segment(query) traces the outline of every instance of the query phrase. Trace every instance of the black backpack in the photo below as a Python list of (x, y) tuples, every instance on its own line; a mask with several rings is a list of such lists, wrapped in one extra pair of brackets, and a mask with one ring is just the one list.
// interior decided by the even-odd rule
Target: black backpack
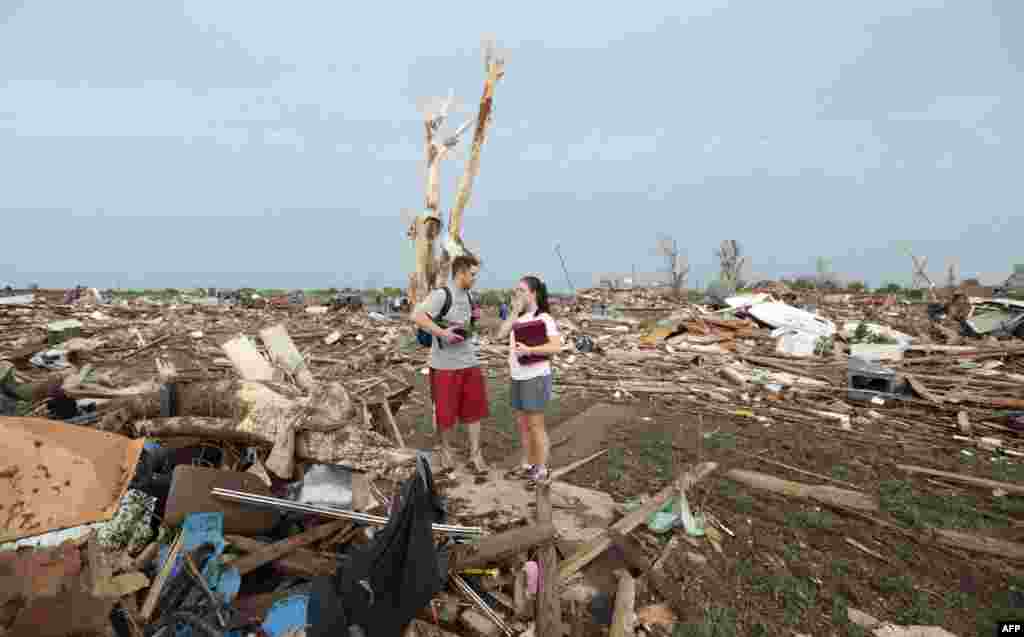
[[(445, 300), (440, 313), (437, 317), (430, 317), (436, 323), (444, 318), (447, 314), (451, 307), (452, 301), (452, 293), (446, 285), (443, 289), (445, 294)], [(418, 327), (416, 336), (420, 345), (428, 348), (432, 346), (433, 338), (432, 334)]]

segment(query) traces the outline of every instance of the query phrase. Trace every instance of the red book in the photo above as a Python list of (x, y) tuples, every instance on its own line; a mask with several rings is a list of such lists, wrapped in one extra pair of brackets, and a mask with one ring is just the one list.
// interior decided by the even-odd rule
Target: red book
[[(543, 320), (538, 319), (514, 324), (513, 330), (515, 341), (531, 347), (542, 346), (548, 342), (547, 327)], [(533, 364), (547, 360), (549, 355), (529, 354), (518, 358), (520, 364), (525, 365)]]

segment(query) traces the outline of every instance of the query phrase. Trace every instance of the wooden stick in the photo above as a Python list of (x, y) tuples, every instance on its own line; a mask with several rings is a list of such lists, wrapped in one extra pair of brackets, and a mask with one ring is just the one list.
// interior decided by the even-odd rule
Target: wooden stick
[(680, 587), (677, 583), (673, 584), (668, 578), (653, 568), (653, 563), (634, 539), (627, 535), (611, 531), (610, 535), (614, 545), (622, 551), (625, 561), (649, 581), (654, 588), (673, 609), (679, 617), (685, 617), (688, 611), (679, 594)]
[(625, 569), (618, 569), (616, 573), (618, 580), (618, 587), (615, 600), (614, 612), (609, 637), (625, 637), (633, 635), (633, 618), (635, 605), (636, 591), (635, 580)]
[(552, 471), (550, 477), (551, 480), (556, 480), (606, 453), (610, 450), (606, 448), (585, 458), (572, 463), (562, 468)]
[(405, 448), (405, 443), (396, 421), (392, 410), (388, 401), (384, 400), (382, 404), (383, 409), (393, 431), (396, 441), (401, 448)]
[(151, 587), (150, 587), (140, 613), (140, 617), (143, 621), (148, 623), (156, 607), (158, 599), (182, 548), (183, 544), (184, 533), (180, 533), (168, 552), (167, 557)]
[(836, 504), (865, 511), (877, 511), (879, 507), (874, 498), (863, 493), (825, 485), (812, 485), (783, 479), (757, 472), (734, 469), (726, 473), (727, 478), (748, 486), (772, 492), (777, 494), (814, 500), (827, 504)]
[(802, 469), (757, 455), (737, 451), (738, 454), (758, 460), (778, 467), (783, 468), (805, 475), (848, 486), (856, 490), (861, 491), (862, 489), (856, 485), (820, 474)]
[(897, 465), (898, 468), (909, 473), (921, 474), (944, 478), (952, 481), (988, 489), (1001, 489), (1009, 493), (1013, 493), (1019, 495), (1024, 495), (1024, 485), (1013, 484), (949, 472), (912, 465)]
[(153, 341), (148, 344), (138, 348), (122, 357), (121, 360), (126, 360), (146, 350), (150, 349), (159, 344), (171, 338), (172, 334), (168, 334)]
[(269, 545), (262, 549), (232, 562), (232, 566), (237, 569), (240, 575), (244, 575), (264, 565), (288, 554), (296, 549), (319, 541), (352, 524), (349, 520), (338, 520), (319, 525), (299, 534)]

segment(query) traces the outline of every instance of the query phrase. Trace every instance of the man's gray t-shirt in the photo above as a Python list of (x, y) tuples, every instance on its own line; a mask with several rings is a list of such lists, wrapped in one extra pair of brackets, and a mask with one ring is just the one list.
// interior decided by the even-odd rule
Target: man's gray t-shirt
[[(429, 367), (440, 370), (449, 370), (470, 368), (479, 366), (477, 337), (471, 335), (468, 339), (456, 344), (443, 343), (443, 347), (439, 345), (439, 339), (435, 337), (432, 346)], [(460, 289), (456, 286), (448, 286), (452, 296), (451, 306), (443, 319), (450, 327), (458, 324), (469, 325), (472, 311), (469, 291)], [(425, 312), (433, 319), (438, 319), (445, 303), (445, 292), (441, 287), (432, 291), (424, 301), (417, 307), (417, 311)]]

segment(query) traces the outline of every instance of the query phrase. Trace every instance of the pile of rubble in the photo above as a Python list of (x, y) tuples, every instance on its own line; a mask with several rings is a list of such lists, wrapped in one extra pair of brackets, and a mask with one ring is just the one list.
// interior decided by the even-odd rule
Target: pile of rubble
[[(534, 495), (495, 476), (482, 484), (433, 478), (428, 453), (409, 448), (394, 415), (406, 405), (428, 405), (414, 381), (427, 360), (403, 317), (345, 305), (266, 304), (258, 309), (223, 303), (150, 302), (112, 303), (103, 294), (36, 294), (0, 305), (0, 406), (0, 550), (0, 573), (0, 635), (157, 634), (249, 635), (410, 634), (555, 635), (582, 613), (598, 614), (579, 574), (612, 546), (668, 605), (635, 609), (635, 578), (624, 570), (605, 622), (614, 634), (661, 633), (686, 611), (678, 602), (678, 583), (665, 576), (631, 532), (666, 515), (687, 528), (705, 519), (686, 504), (686, 493), (718, 467), (701, 462), (627, 512), (607, 495), (558, 480), (604, 452), (556, 469)], [(684, 412), (773, 424), (825, 423), (839, 435), (856, 437), (864, 425), (884, 417), (893, 427), (928, 427), (965, 445), (1024, 456), (1017, 434), (1024, 425), (1024, 342), (1007, 337), (1008, 318), (985, 319), (988, 300), (938, 308), (842, 295), (804, 299), (777, 289), (697, 306), (647, 291), (588, 290), (557, 317), (565, 338), (564, 354), (555, 361), (558, 391), (611, 401), (652, 400)], [(863, 498), (732, 469), (728, 478), (767, 490), (835, 500), (856, 510), (872, 505)], [(959, 548), (1001, 554), (1018, 549), (1014, 543), (972, 543), (968, 537), (938, 535)], [(488, 365), (504, 367), (508, 348), (484, 335), (480, 348)], [(708, 541), (730, 532), (707, 516)], [(554, 545), (567, 538), (579, 544), (560, 556)], [(1013, 317), (1016, 306), (1009, 301), (996, 309)], [(442, 495), (461, 506), (455, 520)]]

